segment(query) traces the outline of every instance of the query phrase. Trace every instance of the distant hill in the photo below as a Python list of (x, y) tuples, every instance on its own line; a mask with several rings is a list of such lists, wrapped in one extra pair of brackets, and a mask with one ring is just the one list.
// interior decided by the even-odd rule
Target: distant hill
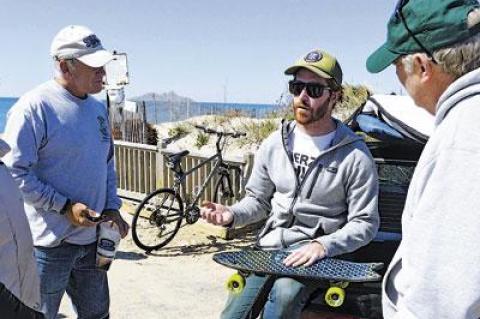
[(147, 101), (145, 102), (151, 101), (177, 103), (189, 103), (196, 102), (188, 97), (184, 97), (180, 96), (173, 91), (169, 91), (171, 92), (167, 92), (160, 94), (153, 92), (146, 93), (140, 96), (129, 98), (128, 99), (128, 100), (133, 101)]

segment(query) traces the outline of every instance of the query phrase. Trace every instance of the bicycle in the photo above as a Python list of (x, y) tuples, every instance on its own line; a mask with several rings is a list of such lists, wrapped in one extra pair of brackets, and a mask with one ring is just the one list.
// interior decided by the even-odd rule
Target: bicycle
[[(242, 176), (241, 168), (237, 166), (231, 166), (224, 161), (222, 152), (228, 138), (237, 138), (247, 135), (242, 132), (223, 132), (197, 125), (195, 127), (207, 134), (216, 135), (216, 154), (204, 160), (197, 165), (187, 171), (183, 170), (181, 162), (183, 157), (189, 154), (188, 150), (169, 155), (167, 159), (166, 165), (174, 174), (174, 186), (170, 188), (160, 188), (147, 195), (138, 206), (132, 221), (132, 237), (136, 245), (147, 252), (160, 249), (166, 245), (174, 238), (180, 227), (183, 219), (189, 224), (193, 224), (197, 222), (200, 216), (200, 210), (198, 203), (214, 175), (218, 176), (215, 182), (213, 201), (224, 204), (229, 199), (235, 196), (232, 186), (231, 172), (237, 170), (238, 176)], [(215, 164), (198, 190), (190, 195), (186, 190), (186, 177), (211, 161)]]

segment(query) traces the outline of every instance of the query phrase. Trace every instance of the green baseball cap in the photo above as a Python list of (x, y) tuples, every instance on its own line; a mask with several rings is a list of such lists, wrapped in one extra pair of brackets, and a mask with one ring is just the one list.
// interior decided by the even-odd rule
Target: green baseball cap
[(368, 57), (366, 64), (367, 70), (372, 73), (377, 73), (383, 70), (393, 63), (398, 57), (418, 52), (424, 52), (431, 56), (432, 51), (463, 41), (480, 31), (480, 25), (469, 28), (467, 24), (467, 16), (473, 10), (479, 7), (479, 3), (475, 0), (400, 0), (395, 10), (388, 23), (387, 30), (387, 39), (385, 43)]
[(292, 75), (296, 73), (299, 69), (304, 68), (309, 70), (323, 78), (330, 79), (334, 79), (337, 85), (341, 86), (343, 73), (341, 68), (336, 58), (327, 52), (319, 49), (315, 49), (306, 54), (306, 55), (295, 62), (295, 64), (286, 69), (285, 72), (286, 75)]

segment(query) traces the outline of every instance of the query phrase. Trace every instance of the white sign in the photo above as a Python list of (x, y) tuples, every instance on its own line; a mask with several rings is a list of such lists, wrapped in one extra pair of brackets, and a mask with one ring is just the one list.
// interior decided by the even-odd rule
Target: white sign
[(126, 53), (114, 53), (114, 59), (105, 65), (105, 70), (106, 74), (105, 81), (105, 89), (109, 90), (112, 89), (117, 89), (122, 88), (129, 83), (128, 65), (127, 61), (127, 57)]

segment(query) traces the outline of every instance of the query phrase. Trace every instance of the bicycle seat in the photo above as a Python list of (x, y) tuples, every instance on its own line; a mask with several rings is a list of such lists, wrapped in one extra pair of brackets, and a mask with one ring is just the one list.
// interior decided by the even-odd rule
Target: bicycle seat
[(172, 163), (179, 163), (182, 158), (183, 157), (189, 154), (189, 151), (187, 150), (185, 150), (183, 151), (169, 155), (168, 157), (168, 161)]

